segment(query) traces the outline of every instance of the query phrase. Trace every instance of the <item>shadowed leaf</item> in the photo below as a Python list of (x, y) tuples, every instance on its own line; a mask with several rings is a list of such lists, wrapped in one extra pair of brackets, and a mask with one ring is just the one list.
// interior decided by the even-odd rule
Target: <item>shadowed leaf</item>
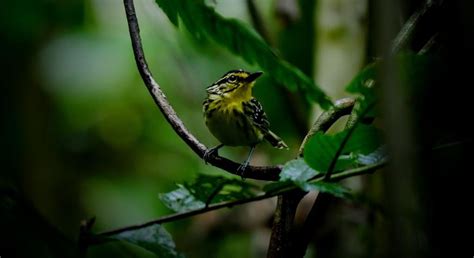
[(182, 212), (204, 208), (208, 202), (208, 204), (234, 200), (252, 197), (255, 195), (253, 190), (255, 186), (247, 182), (237, 179), (226, 178), (221, 176), (215, 176), (200, 174), (193, 182), (189, 183), (179, 184), (177, 189), (165, 194), (160, 194), (161, 201), (170, 209), (177, 212)]
[[(348, 132), (347, 128), (346, 130), (332, 135), (324, 134), (320, 132), (315, 134), (306, 144), (304, 150), (304, 158), (308, 165), (314, 169), (320, 171), (327, 171), (330, 165), (332, 160), (336, 154), (338, 149)], [(357, 154), (368, 154), (370, 153), (380, 146), (380, 132), (375, 127), (359, 124), (355, 129), (344, 147), (342, 154), (348, 154), (352, 153)], [(346, 155), (341, 155), (338, 159), (335, 169), (336, 170), (346, 169), (356, 162), (352, 159), (348, 159)]]
[(156, 224), (142, 229), (124, 232), (113, 236), (110, 238), (126, 241), (134, 244), (155, 254), (159, 257), (168, 258), (184, 258), (184, 256), (178, 253), (175, 249), (176, 247), (170, 234), (160, 225)]

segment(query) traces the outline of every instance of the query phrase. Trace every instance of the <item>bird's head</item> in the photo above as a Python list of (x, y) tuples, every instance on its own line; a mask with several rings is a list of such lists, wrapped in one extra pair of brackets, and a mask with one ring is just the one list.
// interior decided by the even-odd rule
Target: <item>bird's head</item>
[(231, 99), (236, 101), (243, 100), (249, 100), (252, 96), (252, 88), (254, 84), (256, 79), (264, 73), (260, 72), (251, 73), (241, 70), (233, 70), (228, 72), (206, 89), (209, 95), (217, 95), (221, 97)]

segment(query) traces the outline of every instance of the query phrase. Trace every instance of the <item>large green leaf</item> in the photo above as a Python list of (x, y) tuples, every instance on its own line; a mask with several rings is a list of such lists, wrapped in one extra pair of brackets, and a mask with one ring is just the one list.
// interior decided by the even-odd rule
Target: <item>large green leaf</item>
[(160, 194), (159, 197), (162, 202), (166, 206), (170, 209), (176, 212), (183, 212), (200, 209), (205, 207), (205, 203), (199, 200), (186, 188), (182, 185), (178, 185), (178, 189), (172, 191), (165, 194)]
[(182, 212), (204, 208), (208, 204), (247, 198), (254, 196), (254, 190), (255, 186), (247, 182), (237, 179), (228, 178), (220, 176), (216, 176), (200, 174), (194, 181), (189, 183), (179, 184), (177, 189), (165, 194), (160, 194), (161, 201), (170, 209), (177, 212)]
[(170, 234), (159, 224), (154, 225), (140, 229), (131, 231), (127, 231), (113, 236), (110, 238), (126, 241), (134, 244), (157, 255), (158, 257), (167, 258), (180, 258), (185, 256), (180, 254), (176, 251), (176, 247)]
[(178, 25), (176, 16), (179, 16), (181, 22), (196, 39), (208, 38), (225, 47), (233, 53), (240, 56), (250, 64), (256, 63), (273, 77), (282, 85), (293, 91), (297, 89), (301, 90), (306, 93), (309, 99), (313, 100), (320, 104), (325, 110), (333, 105), (329, 98), (311, 79), (298, 69), (276, 55), (273, 51), (256, 32), (236, 19), (225, 18), (216, 12), (202, 1), (195, 0), (191, 1), (181, 0), (155, 0), (158, 4), (167, 15), (173, 24)]
[(296, 183), (297, 185), (301, 183), (304, 183), (311, 178), (320, 173), (307, 165), (305, 161), (301, 158), (287, 162), (283, 168), (281, 173), (280, 174), (280, 181), (291, 181)]
[[(309, 166), (318, 171), (325, 172), (327, 171), (341, 144), (349, 131), (349, 129), (344, 130), (344, 131), (331, 135), (320, 132), (316, 133), (307, 143), (304, 148), (304, 158)], [(362, 124), (359, 124), (354, 130), (352, 134), (343, 149), (342, 154), (368, 154), (370, 153), (380, 146), (380, 132), (375, 127)], [(347, 159), (346, 156), (339, 156), (336, 165), (335, 170), (347, 169), (349, 167), (354, 163), (353, 159)]]

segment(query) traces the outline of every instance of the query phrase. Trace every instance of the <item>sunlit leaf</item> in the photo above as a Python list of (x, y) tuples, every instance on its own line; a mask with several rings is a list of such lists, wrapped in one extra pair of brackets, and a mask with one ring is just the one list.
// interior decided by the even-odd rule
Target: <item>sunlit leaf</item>
[(134, 244), (151, 252), (155, 254), (159, 257), (168, 258), (180, 258), (185, 256), (180, 254), (176, 251), (176, 247), (171, 236), (161, 225), (156, 224), (151, 226), (137, 230), (127, 231), (113, 236), (110, 238), (126, 241)]
[(311, 79), (298, 69), (278, 56), (273, 51), (256, 32), (238, 20), (234, 19), (225, 18), (216, 12), (202, 1), (168, 0), (156, 0), (158, 4), (167, 15), (172, 23), (177, 25), (176, 16), (179, 16), (181, 22), (188, 30), (193, 37), (197, 39), (208, 38), (225, 47), (233, 53), (240, 56), (250, 64), (256, 63), (282, 85), (293, 91), (298, 89), (306, 93), (307, 97), (316, 102), (326, 109), (332, 106), (330, 99)]

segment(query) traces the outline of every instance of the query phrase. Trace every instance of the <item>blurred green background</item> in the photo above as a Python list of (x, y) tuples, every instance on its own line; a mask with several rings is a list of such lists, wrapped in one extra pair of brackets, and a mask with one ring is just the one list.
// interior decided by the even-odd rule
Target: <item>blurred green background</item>
[[(170, 213), (158, 200), (158, 194), (175, 189), (175, 184), (191, 179), (200, 173), (228, 174), (204, 163), (177, 137), (154, 104), (138, 74), (133, 56), (122, 2), (113, 0), (40, 0), (6, 1), (0, 11), (2, 34), (2, 107), (4, 119), (2, 130), (2, 191), (13, 194), (2, 205), (5, 212), (14, 211), (2, 225), (14, 233), (7, 242), (24, 244), (40, 257), (47, 257), (56, 238), (66, 239), (65, 245), (74, 245), (81, 220), (96, 216), (95, 232), (142, 222)], [(266, 39), (277, 51), (315, 80), (334, 98), (344, 96), (343, 87), (366, 62), (366, 1), (318, 1), (282, 1), (266, 0), (256, 2), (267, 32)], [(152, 72), (188, 129), (207, 146), (218, 144), (204, 126), (201, 109), (206, 87), (228, 70), (240, 68), (256, 72), (259, 68), (248, 64), (213, 42), (192, 40), (185, 28), (176, 29), (153, 1), (135, 1), (144, 47)], [(267, 200), (228, 210), (224, 210), (165, 225), (175, 239), (178, 249), (190, 257), (263, 257), (267, 248), (275, 200)], [(274, 130), (289, 144), (291, 150), (286, 152), (275, 150), (265, 143), (259, 146), (251, 163), (259, 165), (279, 164), (294, 157), (304, 132), (318, 110), (296, 96), (290, 95), (267, 75), (258, 81), (254, 94), (262, 103)], [(252, 26), (246, 2), (218, 0), (209, 2), (225, 17), (235, 17)], [(220, 154), (240, 162), (244, 158), (248, 148), (224, 148)], [(97, 250), (90, 251), (100, 257), (105, 251)], [(27, 221), (19, 228), (13, 225)], [(40, 230), (52, 232), (50, 237)]]

